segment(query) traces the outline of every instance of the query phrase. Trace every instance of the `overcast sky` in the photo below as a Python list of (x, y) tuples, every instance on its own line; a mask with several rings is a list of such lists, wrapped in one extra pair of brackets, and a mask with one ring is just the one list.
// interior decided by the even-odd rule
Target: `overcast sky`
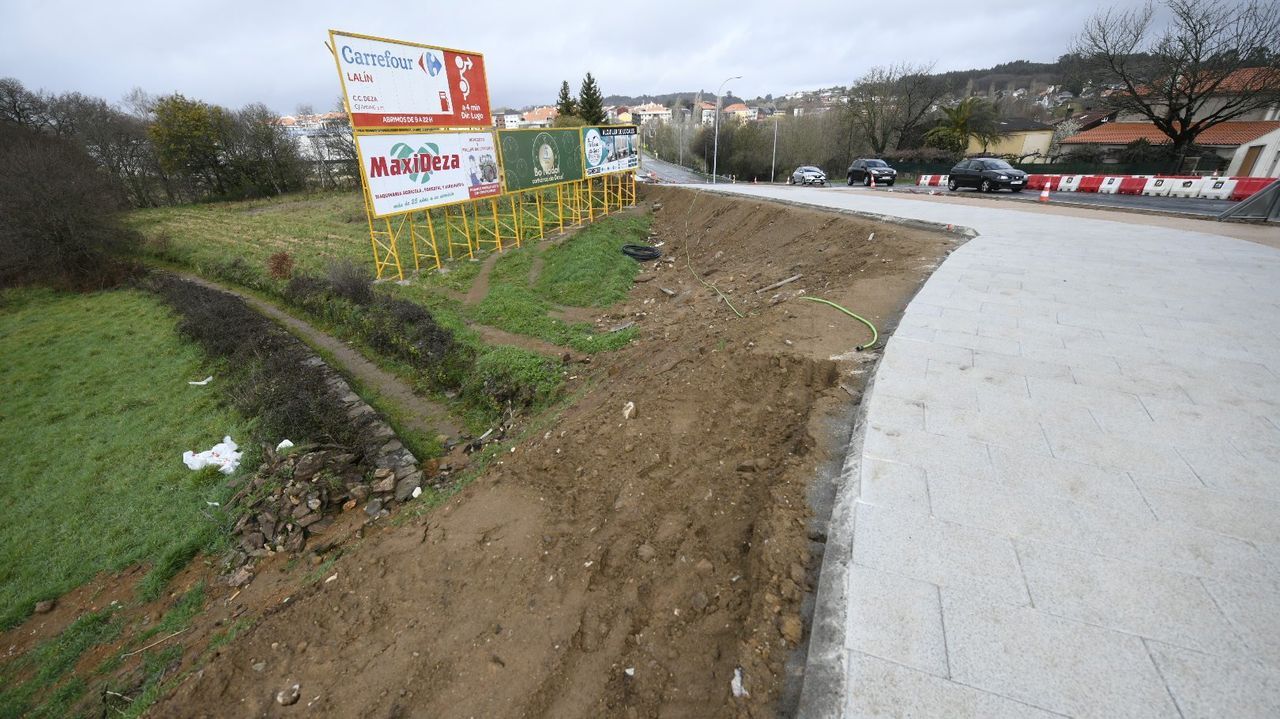
[(31, 88), (55, 92), (78, 91), (117, 101), (135, 85), (155, 95), (174, 92), (235, 108), (257, 100), (284, 114), (304, 102), (329, 110), (341, 91), (335, 65), (324, 45), (329, 28), (481, 52), (485, 55), (492, 102), (495, 107), (553, 102), (561, 80), (568, 79), (575, 92), (585, 71), (593, 72), (605, 94), (636, 95), (702, 89), (712, 93), (727, 76), (743, 75), (726, 87), (744, 98), (848, 83), (871, 66), (904, 61), (937, 63), (937, 70), (980, 68), (1015, 59), (1051, 61), (1063, 53), (1085, 19), (1101, 6), (1132, 7), (1142, 0), (985, 2), (922, 0), (867, 2), (863, 0), (614, 2), (394, 2), (313, 0), (309, 2), (144, 0), (0, 0), (0, 76), (14, 76)]

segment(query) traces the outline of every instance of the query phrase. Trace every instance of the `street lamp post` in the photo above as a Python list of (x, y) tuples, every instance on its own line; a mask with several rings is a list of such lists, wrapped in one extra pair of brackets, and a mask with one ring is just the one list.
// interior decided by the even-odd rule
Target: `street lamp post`
[(774, 182), (775, 175), (778, 123), (778, 119), (775, 113), (775, 126), (773, 136), (773, 146), (771, 164), (770, 184)]
[(722, 82), (717, 91), (716, 113), (714, 118), (713, 161), (712, 184), (717, 184), (718, 156), (718, 129), (719, 119), (721, 112), (721, 92), (727, 82), (737, 79), (741, 79), (741, 75), (727, 78)]

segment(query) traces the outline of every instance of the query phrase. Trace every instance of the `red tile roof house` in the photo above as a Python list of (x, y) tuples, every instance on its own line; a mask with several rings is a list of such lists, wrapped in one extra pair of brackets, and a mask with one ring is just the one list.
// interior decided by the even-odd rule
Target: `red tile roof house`
[[(1230, 160), (1225, 175), (1232, 176), (1275, 177), (1280, 170), (1280, 120), (1256, 120), (1252, 121), (1229, 121), (1211, 127), (1198, 136), (1196, 144), (1211, 149), (1217, 154)], [(1136, 122), (1110, 122), (1061, 140), (1062, 146), (1094, 145), (1103, 150), (1119, 150), (1137, 139), (1145, 139), (1153, 145), (1170, 144), (1170, 139), (1150, 123)]]

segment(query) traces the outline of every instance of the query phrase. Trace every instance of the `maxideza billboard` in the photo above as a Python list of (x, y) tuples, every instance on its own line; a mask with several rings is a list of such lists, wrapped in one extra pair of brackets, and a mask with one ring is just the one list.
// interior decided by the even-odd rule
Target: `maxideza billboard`
[(637, 169), (639, 164), (636, 126), (598, 126), (582, 128), (582, 143), (586, 176), (590, 177)]
[(483, 55), (330, 30), (330, 37), (353, 127), (358, 130), (484, 127), (492, 125)]
[(433, 133), (357, 135), (356, 140), (361, 162), (361, 169), (376, 217), (383, 217), (498, 195), (501, 191), (496, 148), (493, 133), (465, 132), (437, 132)]
[(502, 130), (497, 133), (501, 152), (502, 168), (507, 192), (515, 192), (579, 180), (583, 179), (583, 172), (580, 131), (575, 129), (552, 129)]

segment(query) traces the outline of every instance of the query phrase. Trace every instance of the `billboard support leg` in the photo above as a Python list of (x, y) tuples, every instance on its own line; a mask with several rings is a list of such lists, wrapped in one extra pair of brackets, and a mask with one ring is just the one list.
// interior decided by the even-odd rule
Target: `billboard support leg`
[(370, 237), (372, 253), (375, 267), (375, 279), (382, 279), (389, 269), (393, 267), (398, 280), (404, 278), (399, 258), (396, 237), (389, 219), (384, 221), (385, 233), (378, 230), (378, 223), (368, 199), (367, 193), (363, 193)]

